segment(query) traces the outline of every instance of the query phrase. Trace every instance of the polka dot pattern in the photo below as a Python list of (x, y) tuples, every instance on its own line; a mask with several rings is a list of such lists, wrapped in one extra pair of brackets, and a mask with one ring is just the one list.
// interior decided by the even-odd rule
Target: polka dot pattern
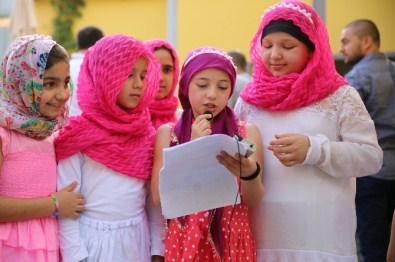
[(214, 225), (212, 211), (205, 211), (189, 215), (184, 218), (185, 223), (181, 223), (179, 219), (172, 219), (169, 221), (165, 239), (165, 261), (199, 261), (203, 262), (236, 261), (240, 262), (249, 261), (256, 261), (255, 244), (248, 220), (248, 207), (238, 203), (233, 209), (233, 206), (224, 207), (221, 214), (220, 221), (214, 231), (219, 233), (219, 240), (222, 253), (215, 244), (210, 229)]

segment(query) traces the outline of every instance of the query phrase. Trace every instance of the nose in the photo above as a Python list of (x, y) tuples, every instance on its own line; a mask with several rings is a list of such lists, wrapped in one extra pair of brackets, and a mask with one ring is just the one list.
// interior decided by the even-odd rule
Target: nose
[(136, 89), (142, 89), (144, 85), (144, 84), (143, 80), (139, 77), (136, 77), (134, 80), (133, 84), (133, 88)]
[(273, 47), (272, 50), (271, 54), (271, 58), (276, 59), (281, 59), (282, 57), (281, 50), (277, 47)]
[(212, 100), (216, 98), (216, 96), (217, 96), (215, 87), (211, 86), (207, 89), (207, 98), (211, 99)]
[(62, 88), (58, 88), (58, 92), (56, 93), (55, 97), (57, 100), (66, 101), (70, 98), (71, 94), (70, 88), (68, 84), (67, 84)]
[(339, 52), (343, 54), (344, 53), (344, 49), (343, 45), (340, 45), (339, 50)]

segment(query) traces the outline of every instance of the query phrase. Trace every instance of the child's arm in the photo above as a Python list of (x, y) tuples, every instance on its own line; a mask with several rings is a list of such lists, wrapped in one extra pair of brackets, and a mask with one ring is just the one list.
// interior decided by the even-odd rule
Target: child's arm
[[(222, 164), (234, 175), (238, 177), (241, 176), (241, 182), (242, 198), (243, 202), (249, 206), (252, 206), (258, 204), (262, 198), (264, 193), (264, 187), (262, 183), (262, 169), (263, 151), (262, 147), (263, 143), (260, 133), (256, 126), (251, 124), (247, 124), (246, 127), (247, 135), (247, 139), (253, 142), (257, 147), (256, 151), (252, 155), (247, 158), (242, 156), (240, 157), (237, 155), (233, 157), (226, 153), (227, 152), (222, 151), (218, 157), (218, 161)], [(260, 173), (254, 178), (250, 180), (243, 180), (242, 177), (248, 177), (258, 171)], [(240, 170), (240, 166), (239, 157), (241, 160), (241, 172)], [(257, 164), (259, 165), (259, 171)]]
[[(0, 196), (0, 222), (5, 222), (25, 220), (50, 216), (55, 213), (55, 204), (51, 197), (31, 198), (32, 199), (24, 198), (17, 198)], [(59, 202), (59, 215), (64, 216), (72, 217), (74, 218), (79, 216), (77, 211), (83, 211), (83, 197), (78, 193), (74, 193), (73, 191), (77, 184), (73, 182), (55, 194)], [(4, 158), (2, 151), (0, 151), (0, 171), (2, 167)], [(2, 141), (0, 138), (0, 148), (2, 148)]]
[(150, 231), (150, 240), (151, 242), (150, 249), (152, 261), (163, 261), (164, 251), (164, 246), (163, 242), (165, 230), (165, 225), (166, 221), (161, 213), (161, 209), (154, 204), (152, 198), (151, 188), (151, 184), (149, 181), (146, 185), (147, 190), (146, 205), (146, 212), (148, 220)]
[[(59, 222), (59, 230), (60, 248), (62, 255), (64, 261), (80, 261), (88, 257), (88, 252), (82, 239), (80, 233), (80, 225), (79, 219), (73, 219), (62, 217), (60, 217)], [(77, 181), (78, 185), (74, 190), (77, 192), (80, 191), (82, 184), (83, 186), (82, 175), (83, 175), (81, 170), (84, 162), (84, 158), (82, 154), (78, 153), (66, 159), (63, 159), (58, 162), (58, 172), (59, 174), (57, 183), (58, 187), (62, 187), (68, 184), (72, 181)]]
[[(15, 198), (0, 196), (0, 222), (18, 221), (51, 216), (55, 211), (55, 204), (51, 197), (33, 198)], [(78, 211), (83, 211), (83, 197), (78, 193), (74, 193), (73, 191), (77, 184), (76, 181), (54, 194), (57, 196), (59, 203), (59, 215), (75, 218), (79, 216)]]
[(171, 129), (169, 125), (165, 124), (160, 127), (157, 132), (156, 137), (154, 149), (154, 157), (152, 173), (151, 181), (152, 199), (156, 206), (160, 207), (159, 184), (159, 172), (163, 165), (163, 149), (170, 146), (170, 133)]

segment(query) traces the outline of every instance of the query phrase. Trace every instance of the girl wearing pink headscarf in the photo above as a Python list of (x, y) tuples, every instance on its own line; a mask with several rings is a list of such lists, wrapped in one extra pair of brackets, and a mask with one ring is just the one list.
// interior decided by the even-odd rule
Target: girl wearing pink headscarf
[(56, 192), (56, 184), (57, 176), (54, 140), (57, 131), (65, 125), (67, 120), (68, 103), (71, 93), (68, 55), (65, 49), (52, 40), (50, 36), (38, 35), (26, 35), (15, 40), (8, 49), (1, 63), (0, 100), (0, 250), (0, 261), (15, 262), (54, 262), (59, 261), (59, 246), (57, 216), (78, 218), (78, 211), (83, 211), (83, 200), (81, 194), (72, 192), (76, 185), (75, 181), (70, 181), (63, 189)]
[(159, 89), (154, 101), (150, 106), (151, 120), (155, 128), (158, 129), (163, 124), (177, 121), (176, 113), (178, 105), (178, 99), (174, 94), (178, 83), (179, 73), (179, 60), (175, 49), (170, 43), (164, 40), (156, 39), (154, 40), (146, 41), (144, 44), (152, 51), (158, 60), (161, 68), (161, 78), (159, 84)]
[(357, 92), (336, 72), (325, 25), (314, 9), (301, 1), (284, 1), (268, 8), (265, 12), (258, 30), (251, 43), (250, 55), (254, 64), (253, 79), (242, 92), (235, 110), (240, 119), (254, 123), (258, 126), (268, 148), (265, 152), (264, 176), (263, 181), (267, 189), (264, 201), (252, 209), (252, 225), (256, 240), (258, 261), (290, 261), (294, 262), (323, 261), (357, 262), (355, 238), (356, 223), (355, 204), (355, 177), (373, 174), (380, 169), (382, 162), (382, 152), (378, 144), (373, 123)]
[(179, 88), (179, 97), (184, 111), (180, 119), (174, 126), (170, 124), (162, 125), (158, 131), (155, 144), (154, 162), (152, 184), (154, 202), (160, 206), (160, 199), (158, 187), (159, 177), (159, 171), (163, 163), (162, 154), (163, 148), (187, 142), (194, 139), (212, 134), (225, 134), (233, 137), (234, 133), (239, 133), (257, 144), (257, 151), (248, 158), (241, 156), (230, 156), (226, 152), (222, 152), (217, 156), (218, 162), (226, 167), (232, 175), (236, 176), (241, 190), (241, 204), (204, 211), (178, 218), (169, 220), (165, 240), (165, 261), (255, 261), (255, 245), (249, 225), (248, 214), (248, 206), (259, 202), (263, 195), (264, 190), (261, 181), (262, 140), (258, 130), (254, 125), (238, 123), (233, 110), (226, 105), (234, 89), (236, 70), (231, 57), (221, 50), (211, 47), (202, 47), (190, 51), (182, 67)]
[[(151, 261), (151, 255), (163, 255), (162, 239), (160, 235), (163, 230), (162, 218), (158, 216), (156, 220), (149, 216), (154, 207), (146, 201), (149, 188), (149, 183), (155, 131), (150, 120), (149, 106), (157, 93), (160, 71), (154, 55), (139, 41), (125, 35), (115, 35), (102, 38), (92, 48), (88, 49), (81, 67), (78, 83), (78, 99), (82, 114), (72, 119), (55, 141), (59, 174), (58, 187), (77, 179), (79, 183), (77, 189), (86, 198), (86, 208), (78, 220), (60, 219), (60, 237), (62, 256), (65, 261)], [(152, 244), (150, 240), (150, 228), (152, 236)]]

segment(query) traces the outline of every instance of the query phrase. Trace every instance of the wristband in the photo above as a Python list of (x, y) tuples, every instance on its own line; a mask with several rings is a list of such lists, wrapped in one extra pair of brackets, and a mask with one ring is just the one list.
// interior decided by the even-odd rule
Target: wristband
[(256, 164), (257, 168), (255, 172), (249, 176), (244, 177), (240, 176), (241, 179), (247, 181), (255, 179), (259, 174), (261, 170), (261, 169), (260, 165), (256, 162)]
[(52, 215), (55, 219), (58, 216), (59, 212), (59, 202), (57, 196), (54, 194), (50, 194), (50, 196), (55, 205), (55, 210)]

